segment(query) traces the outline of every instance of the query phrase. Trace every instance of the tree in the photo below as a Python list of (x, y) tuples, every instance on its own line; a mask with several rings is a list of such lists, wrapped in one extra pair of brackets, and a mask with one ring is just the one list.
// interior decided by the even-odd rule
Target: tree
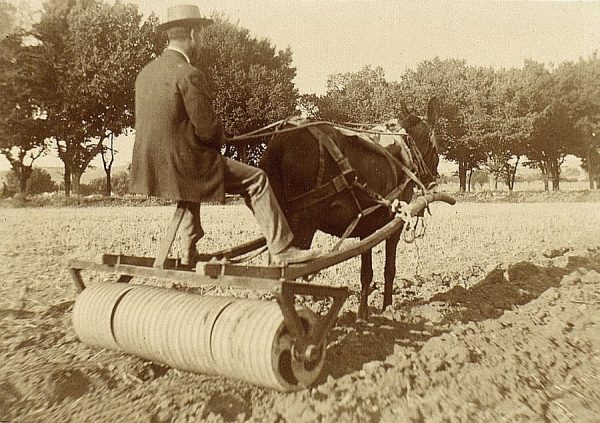
[(378, 123), (399, 116), (401, 108), (397, 85), (386, 81), (384, 71), (381, 67), (373, 68), (366, 66), (357, 72), (335, 74), (328, 76), (326, 95), (319, 97), (304, 97), (303, 107), (313, 109), (312, 113), (321, 119), (338, 122), (371, 123)]
[(532, 120), (532, 130), (525, 143), (525, 154), (528, 159), (525, 165), (540, 169), (544, 182), (545, 190), (549, 190), (549, 181), (552, 181), (553, 190), (558, 190), (560, 185), (560, 168), (566, 155), (573, 150), (572, 140), (574, 131), (573, 122), (564, 104), (560, 100), (556, 77), (545, 65), (528, 59), (525, 63), (522, 72), (521, 101), (524, 109), (527, 109)]
[(566, 155), (568, 154), (569, 142), (574, 131), (566, 109), (554, 103), (552, 103), (545, 109), (535, 121), (532, 134), (529, 139), (528, 145), (527, 156), (529, 160), (528, 165), (533, 165), (539, 167), (542, 172), (545, 183), (545, 189), (548, 190), (547, 180), (552, 180), (552, 190), (560, 190), (560, 168), (564, 161)]
[(46, 140), (48, 136), (46, 120), (40, 106), (47, 95), (47, 81), (41, 72), (43, 68), (43, 58), (40, 53), (39, 46), (25, 45), (23, 40), (27, 33), (21, 31), (10, 35), (0, 40), (0, 86), (2, 90), (2, 96), (0, 100), (0, 153), (6, 157), (19, 181), (19, 192), (25, 193), (28, 181), (31, 176), (33, 162), (44, 153), (47, 147)]
[(516, 178), (516, 171), (522, 157), (525, 153), (525, 142), (532, 133), (534, 116), (526, 105), (527, 98), (522, 98), (526, 91), (523, 87), (522, 72), (518, 69), (496, 71), (488, 100), (488, 109), (486, 127), (484, 138), (488, 157), (486, 166), (495, 178), (495, 185), (496, 189), (498, 179), (503, 179), (509, 190), (513, 191)]
[[(24, 194), (32, 195), (35, 194), (39, 194), (49, 192), (55, 192), (58, 190), (58, 186), (52, 179), (50, 174), (45, 170), (41, 168), (31, 168), (30, 177), (27, 182), (26, 189), (21, 191)], [(21, 183), (19, 177), (12, 169), (7, 175), (4, 189), (9, 193), (14, 193), (19, 192)]]
[[(214, 96), (213, 103), (216, 112), (222, 119), (226, 134), (230, 136), (241, 134), (264, 127), (268, 124), (288, 117), (296, 113), (296, 104), (298, 93), (293, 82), (296, 72), (292, 65), (292, 54), (290, 49), (277, 51), (267, 39), (259, 40), (251, 36), (248, 30), (233, 24), (218, 16), (213, 16), (214, 23), (204, 28), (199, 35), (200, 47), (192, 60), (207, 76), (211, 90)], [(265, 147), (262, 143), (249, 143), (242, 146), (227, 145), (224, 152), (226, 156), (239, 159), (244, 162), (256, 163)]]
[(594, 188), (596, 180), (600, 179), (600, 160), (598, 160), (600, 153), (600, 83), (600, 58), (596, 52), (587, 59), (580, 59), (577, 63), (569, 62), (562, 63), (555, 72), (555, 77), (559, 103), (567, 109), (570, 117), (574, 124), (576, 131), (572, 136), (578, 139), (574, 146), (572, 153), (582, 158), (589, 176), (590, 189)]
[(45, 104), (49, 123), (53, 132), (59, 156), (65, 165), (65, 191), (69, 196), (71, 189), (78, 195), (81, 176), (93, 158), (104, 149), (104, 143), (107, 138), (120, 135), (133, 125), (134, 108), (134, 81), (140, 69), (163, 48), (157, 30), (157, 19), (153, 16), (144, 22), (135, 5), (118, 2), (109, 5), (99, 0), (50, 0), (45, 6), (41, 21), (35, 28), (44, 50), (54, 88), (52, 99)]
[(437, 58), (419, 63), (415, 70), (410, 69), (405, 72), (400, 82), (402, 95), (407, 103), (419, 105), (424, 108), (429, 98), (436, 96), (439, 100), (440, 108), (436, 132), (442, 145), (442, 153), (448, 160), (455, 161), (458, 165), (459, 186), (462, 192), (467, 190), (467, 174), (485, 162), (486, 158), (485, 150), (481, 136), (484, 127), (481, 122), (485, 115), (481, 98), (489, 88), (492, 73), (489, 69), (468, 67), (464, 60), (448, 59)]
[(49, 192), (55, 192), (58, 190), (58, 186), (52, 179), (50, 174), (46, 170), (39, 168), (33, 168), (30, 178), (28, 182), (27, 193), (30, 194), (39, 194)]
[(315, 94), (301, 94), (297, 101), (297, 107), (301, 115), (309, 118), (318, 119), (320, 118), (319, 111), (319, 105), (320, 97)]

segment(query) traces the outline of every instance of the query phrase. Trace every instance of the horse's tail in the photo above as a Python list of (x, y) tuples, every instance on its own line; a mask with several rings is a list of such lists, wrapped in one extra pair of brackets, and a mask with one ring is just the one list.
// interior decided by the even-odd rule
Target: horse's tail
[(286, 203), (285, 192), (283, 188), (282, 161), (283, 163), (283, 147), (285, 143), (281, 141), (281, 139), (276, 137), (269, 143), (260, 160), (259, 167), (268, 175), (269, 183), (280, 206), (284, 211), (286, 207)]

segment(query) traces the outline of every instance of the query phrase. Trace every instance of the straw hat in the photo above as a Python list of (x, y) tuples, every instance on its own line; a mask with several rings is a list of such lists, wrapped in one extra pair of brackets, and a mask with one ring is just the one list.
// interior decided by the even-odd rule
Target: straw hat
[(179, 5), (172, 6), (167, 9), (167, 19), (160, 26), (161, 30), (166, 30), (172, 27), (182, 24), (205, 25), (212, 23), (212, 20), (206, 18), (201, 15), (198, 7), (194, 5), (179, 4)]

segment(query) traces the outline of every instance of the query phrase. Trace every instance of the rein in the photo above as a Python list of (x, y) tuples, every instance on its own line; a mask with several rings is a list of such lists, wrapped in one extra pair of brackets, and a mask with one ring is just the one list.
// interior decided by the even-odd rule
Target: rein
[[(227, 138), (227, 143), (234, 145), (250, 140), (258, 140), (284, 133), (293, 132), (304, 128), (308, 128), (321, 125), (330, 125), (339, 129), (343, 129), (359, 133), (394, 136), (398, 135), (402, 137), (406, 140), (409, 150), (414, 158), (413, 162), (416, 162), (417, 172), (420, 175), (428, 174), (433, 179), (435, 179), (431, 172), (427, 166), (419, 149), (412, 138), (404, 133), (398, 132), (390, 132), (376, 131), (358, 128), (361, 124), (355, 124), (351, 123), (343, 125), (325, 121), (316, 121), (307, 123), (297, 124), (290, 121), (296, 117), (289, 118), (277, 121), (257, 130), (241, 135)], [(398, 160), (394, 159), (400, 164), (400, 168), (406, 175), (418, 185), (421, 190), (426, 191), (427, 189), (415, 173)], [(287, 123), (294, 125), (292, 128), (280, 128)], [(397, 196), (401, 191), (394, 190), (393, 193)], [(430, 135), (430, 143), (433, 135), (433, 129)]]
[[(326, 121), (317, 121), (306, 123), (296, 125), (290, 122), (288, 117), (288, 119), (278, 121), (257, 130), (244, 134), (225, 139), (227, 143), (232, 145), (243, 144), (243, 141), (252, 140), (258, 140), (283, 133), (292, 132), (304, 128), (326, 124), (341, 129), (345, 129), (350, 131), (378, 135), (397, 135), (404, 136), (404, 133), (400, 133), (376, 131), (364, 129), (360, 129), (353, 127), (334, 123)], [(287, 123), (295, 125), (291, 128), (268, 130), (274, 127), (281, 126)]]

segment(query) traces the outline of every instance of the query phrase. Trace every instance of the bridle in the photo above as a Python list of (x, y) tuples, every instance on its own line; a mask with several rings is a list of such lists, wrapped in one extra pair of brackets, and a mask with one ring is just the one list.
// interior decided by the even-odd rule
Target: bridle
[(429, 131), (428, 141), (429, 147), (424, 155), (410, 134), (412, 127), (413, 129), (418, 123), (406, 129), (409, 134), (404, 137), (413, 157), (413, 161), (415, 164), (418, 178), (422, 181), (426, 181), (428, 184), (435, 181), (437, 178), (437, 172), (433, 173), (428, 163), (434, 163), (435, 156), (437, 156), (437, 145), (435, 137), (435, 130), (425, 121), (421, 120), (419, 123), (422, 123), (426, 125)]

